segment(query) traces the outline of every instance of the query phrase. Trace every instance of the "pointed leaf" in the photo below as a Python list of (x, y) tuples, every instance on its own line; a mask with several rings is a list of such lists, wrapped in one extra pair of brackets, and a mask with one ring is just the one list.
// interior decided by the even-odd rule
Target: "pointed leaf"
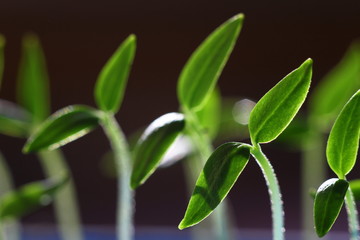
[(131, 178), (131, 187), (134, 189), (145, 182), (155, 170), (160, 162), (163, 156), (179, 134), (184, 129), (185, 125), (185, 120), (183, 114), (177, 113), (169, 113), (160, 117), (150, 124), (141, 137), (135, 147), (134, 152), (134, 163), (133, 170)]
[(249, 146), (234, 142), (230, 142), (222, 145), (215, 150), (206, 163), (196, 183), (196, 186), (192, 195), (183, 219), (179, 225), (179, 229), (183, 229), (195, 225), (207, 217), (220, 203), (227, 195), (248, 162), (250, 154)]
[(314, 90), (310, 100), (310, 118), (317, 123), (318, 127), (322, 127), (328, 132), (333, 122), (347, 101), (356, 90), (360, 88), (360, 41), (356, 41), (350, 46), (342, 60), (328, 73)]
[(109, 111), (115, 113), (119, 110), (122, 101), (126, 86), (127, 81), (133, 61), (135, 53), (136, 47), (136, 39), (135, 35), (130, 35), (119, 47), (103, 68), (100, 74), (96, 83), (95, 90), (95, 98), (96, 102), (100, 109), (104, 111)]
[(48, 80), (44, 56), (38, 39), (35, 35), (29, 34), (23, 38), (23, 48), (22, 57), (19, 69), (17, 92), (18, 101), (26, 110), (32, 114), (34, 123), (39, 123), (49, 116), (50, 112), (50, 106)]
[(205, 133), (206, 133), (213, 139), (215, 138), (218, 132), (219, 127), (220, 123), (221, 111), (221, 100), (220, 91), (216, 88), (215, 88), (204, 105), (203, 104), (202, 108), (195, 112), (196, 115), (199, 122), (203, 128)]
[(353, 180), (349, 182), (350, 188), (353, 194), (355, 201), (360, 201), (360, 179), (355, 179), (357, 180)]
[(333, 178), (326, 181), (320, 186), (316, 194), (314, 204), (314, 219), (316, 232), (319, 237), (325, 236), (330, 230), (337, 218), (344, 202), (345, 195), (349, 185), (347, 181), (345, 180)]
[(23, 150), (25, 152), (31, 152), (43, 150), (48, 149), (52, 150), (64, 145), (81, 137), (86, 134), (98, 125), (101, 117), (97, 111), (91, 108), (85, 106), (75, 105), (61, 109), (57, 112), (47, 119), (28, 140)]
[(342, 178), (351, 171), (355, 163), (359, 145), (360, 123), (360, 90), (358, 90), (351, 98), (344, 107), (335, 122), (331, 130), (328, 140), (326, 152), (328, 163), (332, 170), (341, 178)]
[(0, 199), (0, 220), (7, 218), (18, 218), (23, 216), (43, 206), (45, 206), (51, 203), (56, 193), (68, 182), (69, 178), (70, 177), (66, 176), (60, 179), (51, 179), (30, 183), (23, 186), (18, 190), (9, 192)]
[(4, 61), (5, 63), (4, 56), (4, 51), (5, 43), (5, 39), (1, 34), (0, 37), (0, 87), (2, 84), (1, 85), (2, 81), (4, 68)]
[(194, 52), (184, 67), (179, 77), (177, 91), (180, 104), (185, 108), (192, 109), (202, 105), (206, 99), (213, 90), (234, 46), (242, 25), (244, 17), (242, 14), (238, 14), (224, 23), (208, 36), (205, 40)]
[(274, 140), (290, 123), (298, 111), (305, 100), (309, 89), (312, 73), (312, 60), (308, 58), (300, 67), (289, 74), (263, 96), (255, 106), (250, 115), (249, 128), (251, 140), (255, 146), (258, 143), (265, 143)]
[(19, 137), (23, 138), (28, 137), (29, 132), (31, 127), (31, 115), (23, 109), (15, 104), (4, 100), (0, 100), (0, 133), (3, 134), (15, 137)]

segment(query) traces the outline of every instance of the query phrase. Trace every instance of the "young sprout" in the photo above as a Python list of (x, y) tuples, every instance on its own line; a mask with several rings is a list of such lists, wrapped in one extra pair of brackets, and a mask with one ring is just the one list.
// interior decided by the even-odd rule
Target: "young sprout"
[(346, 179), (346, 175), (352, 170), (355, 164), (359, 146), (360, 124), (360, 90), (358, 90), (350, 99), (343, 108), (336, 120), (332, 128), (328, 139), (326, 151), (327, 160), (328, 164), (337, 177), (326, 181), (320, 186), (315, 196), (314, 209), (314, 219), (316, 232), (319, 237), (325, 236), (330, 230), (337, 218), (345, 199), (346, 208), (348, 215), (350, 239), (355, 240), (359, 239), (359, 223), (357, 217), (357, 211), (352, 192)]
[(260, 99), (253, 109), (250, 115), (249, 124), (250, 136), (252, 145), (241, 143), (226, 143), (217, 148), (212, 154), (206, 163), (196, 183), (195, 189), (192, 195), (184, 217), (178, 228), (183, 229), (195, 225), (207, 217), (218, 205), (226, 196), (245, 167), (251, 154), (255, 159), (262, 170), (267, 183), (271, 200), (271, 204), (273, 224), (273, 239), (278, 240), (284, 239), (284, 216), (282, 202), (279, 185), (273, 169), (269, 161), (263, 153), (261, 149), (260, 144), (272, 141), (286, 128), (300, 108), (306, 98), (310, 85), (312, 73), (312, 60), (308, 59), (297, 69), (290, 73)]

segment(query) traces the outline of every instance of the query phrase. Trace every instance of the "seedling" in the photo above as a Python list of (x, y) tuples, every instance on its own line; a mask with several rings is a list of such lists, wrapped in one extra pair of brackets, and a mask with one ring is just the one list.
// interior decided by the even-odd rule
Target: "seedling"
[(352, 240), (359, 239), (359, 223), (357, 217), (357, 213), (356, 206), (352, 192), (346, 179), (346, 175), (352, 170), (355, 164), (359, 145), (360, 125), (360, 90), (358, 90), (350, 99), (343, 108), (336, 120), (332, 128), (328, 139), (326, 151), (327, 161), (329, 166), (338, 178), (329, 179), (320, 186), (315, 196), (314, 209), (314, 217), (316, 233), (320, 238), (328, 233), (336, 220), (345, 199), (346, 208), (348, 215), (350, 239)]
[(183, 229), (195, 225), (207, 217), (218, 205), (224, 199), (243, 170), (245, 168), (251, 154), (255, 159), (262, 170), (268, 186), (271, 200), (271, 204), (273, 224), (273, 239), (280, 240), (284, 239), (284, 216), (282, 202), (279, 185), (273, 169), (269, 161), (263, 153), (261, 149), (260, 144), (273, 141), (289, 124), (305, 100), (310, 84), (312, 73), (312, 60), (308, 58), (300, 67), (289, 74), (267, 93), (264, 96), (255, 106), (250, 115), (249, 124), (249, 128), (252, 145), (236, 142), (226, 143), (217, 148), (212, 154), (206, 163), (196, 183), (195, 189), (192, 195), (184, 217), (178, 228)]
[[(215, 135), (217, 130), (216, 115), (219, 103), (219, 98), (215, 87), (219, 77), (233, 49), (243, 23), (243, 15), (239, 14), (228, 20), (207, 37), (203, 43), (197, 48), (185, 65), (179, 77), (177, 91), (182, 113), (172, 113), (166, 114), (157, 119), (147, 128), (135, 147), (134, 154), (134, 166), (131, 181), (132, 188), (136, 188), (147, 180), (159, 165), (162, 158), (180, 133), (189, 137), (194, 147), (197, 158), (193, 161), (187, 161), (188, 169), (193, 169), (188, 176), (192, 176), (190, 182), (194, 182), (203, 165), (212, 152), (211, 136)], [(230, 239), (228, 218), (223, 209), (219, 208), (215, 216), (215, 233), (217, 239)]]

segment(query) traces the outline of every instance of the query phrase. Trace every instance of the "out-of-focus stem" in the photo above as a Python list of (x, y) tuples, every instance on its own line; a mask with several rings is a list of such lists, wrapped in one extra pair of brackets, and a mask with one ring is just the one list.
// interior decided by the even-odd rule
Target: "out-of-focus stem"
[(359, 240), (359, 228), (358, 213), (356, 208), (356, 204), (351, 190), (350, 187), (349, 187), (346, 193), (345, 200), (346, 207), (348, 218), (349, 230), (350, 240)]

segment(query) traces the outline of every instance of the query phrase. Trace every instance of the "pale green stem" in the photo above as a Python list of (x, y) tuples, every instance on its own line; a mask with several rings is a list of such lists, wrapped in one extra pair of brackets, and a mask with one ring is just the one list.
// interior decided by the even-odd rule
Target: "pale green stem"
[(273, 168), (269, 161), (262, 151), (260, 145), (257, 145), (251, 148), (251, 153), (256, 160), (262, 171), (267, 183), (269, 195), (270, 195), (272, 215), (273, 233), (273, 240), (283, 240), (285, 231), (284, 224), (284, 217), (283, 204), (281, 195), (278, 181)]
[(52, 151), (43, 151), (38, 153), (41, 163), (47, 178), (57, 178), (63, 174), (68, 174), (70, 178), (69, 182), (56, 194), (54, 201), (54, 207), (55, 213), (60, 230), (61, 238), (65, 240), (83, 240), (83, 233), (82, 231), (78, 205), (76, 198), (76, 193), (74, 184), (70, 169), (68, 167), (60, 150), (54, 150)]
[(123, 133), (113, 115), (109, 113), (104, 113), (103, 122), (103, 128), (110, 142), (113, 151), (115, 156), (115, 160), (118, 178), (118, 190), (117, 225), (117, 240), (129, 240), (133, 239), (134, 233), (133, 221), (134, 209), (134, 193), (130, 187), (130, 180), (132, 169), (132, 163), (128, 145), (125, 137)]
[(301, 177), (302, 187), (301, 185), (302, 223), (302, 227), (303, 233), (302, 240), (314, 240), (319, 238), (316, 235), (314, 230), (313, 209), (313, 199), (310, 195), (310, 189), (321, 185), (326, 177), (326, 162), (324, 153), (325, 145), (324, 141), (325, 141), (323, 134), (316, 129), (313, 129), (309, 134), (302, 146)]
[[(13, 184), (9, 168), (8, 167), (5, 160), (1, 154), (0, 155), (0, 196), (2, 196), (8, 192), (14, 190), (14, 184)], [(14, 240), (20, 240), (21, 228), (20, 224), (18, 220), (14, 219), (15, 220), (6, 220), (6, 222), (1, 222), (1, 234), (0, 238)]]
[[(191, 140), (200, 156), (201, 163), (197, 164), (188, 162), (187, 163), (192, 165), (188, 167), (193, 168), (196, 173), (194, 176), (194, 182), (195, 182), (207, 160), (213, 152), (211, 141), (207, 134), (203, 133), (198, 124), (195, 116), (193, 116), (191, 112), (185, 110), (187, 129), (187, 133), (191, 139)], [(215, 236), (217, 240), (227, 240), (232, 239), (231, 235), (232, 230), (230, 226), (230, 221), (229, 217), (227, 213), (227, 201), (224, 200), (213, 212), (209, 217), (213, 220)]]
[(350, 240), (359, 240), (359, 226), (358, 215), (355, 202), (352, 191), (351, 191), (350, 187), (349, 187), (346, 193), (345, 200), (346, 209), (347, 211), (349, 228)]

